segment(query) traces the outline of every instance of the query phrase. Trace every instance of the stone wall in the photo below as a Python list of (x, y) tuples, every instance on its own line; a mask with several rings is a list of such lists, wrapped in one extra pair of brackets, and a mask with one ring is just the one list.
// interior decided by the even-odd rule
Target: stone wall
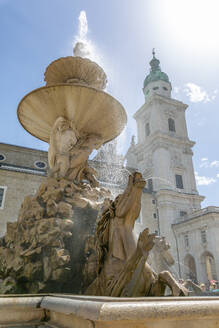
[(48, 162), (47, 157), (47, 151), (45, 151), (34, 149), (23, 147), (8, 144), (0, 143), (0, 154), (4, 154), (5, 158), (4, 160), (0, 160), (0, 164), (7, 164), (14, 165), (18, 167), (25, 168), (39, 169), (34, 165), (36, 161), (41, 161), (45, 162), (46, 166)]
[[(28, 148), (11, 145), (0, 143), (0, 153), (1, 157), (0, 164), (0, 188), (4, 188), (4, 194), (3, 201), (0, 207), (0, 236), (5, 234), (7, 222), (13, 222), (17, 220), (18, 212), (25, 196), (34, 194), (46, 174), (47, 164), (47, 152)], [(36, 162), (41, 162), (45, 163), (45, 168), (39, 168), (35, 166)], [(3, 155), (5, 159), (1, 159)]]
[(31, 174), (22, 173), (18, 172), (13, 172), (6, 170), (0, 170), (0, 186), (6, 186), (4, 203), (2, 209), (0, 209), (0, 236), (4, 235), (6, 231), (6, 226), (7, 222), (13, 222), (17, 220), (18, 212), (23, 201), (25, 196), (29, 195), (33, 195), (37, 189), (44, 178), (44, 177)]
[[(190, 215), (173, 225), (173, 228), (175, 232), (178, 243), (180, 266), (183, 279), (189, 278), (189, 275), (196, 273), (197, 282), (208, 284), (208, 280), (219, 280), (219, 263), (218, 252), (219, 238), (218, 234), (219, 226), (219, 207), (207, 207)], [(206, 256), (210, 256), (210, 270), (213, 278), (208, 277), (206, 265)], [(195, 269), (193, 271), (193, 265)]]

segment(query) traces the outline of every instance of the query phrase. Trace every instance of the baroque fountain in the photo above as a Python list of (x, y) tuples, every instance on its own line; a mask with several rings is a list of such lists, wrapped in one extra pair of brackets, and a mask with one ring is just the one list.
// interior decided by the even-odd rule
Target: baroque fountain
[[(201, 300), (179, 296), (188, 296), (188, 290), (177, 282), (169, 271), (156, 272), (152, 269), (147, 260), (155, 242), (155, 235), (150, 233), (147, 228), (140, 234), (136, 242), (133, 230), (141, 208), (141, 196), (145, 183), (140, 172), (132, 172), (129, 177), (126, 189), (113, 200), (110, 191), (99, 185), (96, 171), (89, 165), (88, 158), (92, 151), (116, 137), (122, 132), (127, 120), (125, 110), (119, 102), (103, 90), (107, 83), (106, 75), (100, 66), (88, 59), (75, 56), (70, 56), (53, 61), (45, 71), (46, 86), (32, 91), (23, 98), (18, 107), (18, 118), (23, 127), (34, 136), (49, 143), (48, 159), (50, 168), (48, 176), (40, 186), (35, 195), (26, 197), (19, 212), (17, 222), (8, 223), (6, 235), (0, 240), (0, 277), (2, 281), (0, 288), (2, 294), (18, 294), (0, 297), (0, 324), (5, 326), (44, 325), (56, 327), (108, 327), (112, 326), (161, 327), (198, 327), (201, 320), (206, 319), (207, 327), (215, 327), (217, 320), (216, 312), (219, 308), (219, 299), (212, 302), (205, 298)], [(166, 287), (170, 288), (172, 297), (163, 298)], [(33, 294), (24, 296), (20, 294)]]

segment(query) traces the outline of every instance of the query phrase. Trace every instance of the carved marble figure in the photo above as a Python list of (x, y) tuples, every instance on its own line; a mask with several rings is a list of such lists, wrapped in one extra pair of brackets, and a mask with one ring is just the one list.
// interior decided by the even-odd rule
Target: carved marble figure
[(98, 183), (95, 177), (96, 171), (92, 168), (88, 166), (88, 158), (91, 153), (93, 149), (98, 147), (100, 142), (100, 138), (97, 134), (89, 135), (80, 135), (75, 126), (74, 122), (66, 119), (63, 117), (58, 117), (54, 123), (50, 137), (50, 144), (48, 156), (49, 160), (49, 164), (51, 169), (51, 175), (57, 178), (66, 178), (78, 183), (80, 183), (83, 179), (88, 180), (93, 187), (97, 187)]
[(152, 266), (154, 270), (159, 272), (169, 270), (167, 271), (171, 271), (170, 267), (174, 265), (175, 261), (171, 254), (170, 249), (170, 244), (166, 241), (165, 237), (162, 237), (156, 236), (154, 240), (154, 246), (150, 255), (150, 259), (152, 263)]
[(169, 286), (174, 296), (183, 295), (187, 295), (187, 290), (175, 280), (167, 270), (158, 274), (154, 272), (147, 262), (148, 255), (154, 244), (155, 234), (150, 234), (147, 228), (140, 235), (137, 242), (133, 231), (135, 222), (139, 215), (141, 207), (141, 196), (145, 183), (140, 173), (136, 172), (132, 175), (130, 175), (128, 185), (124, 193), (118, 196), (103, 213), (101, 218), (98, 223), (96, 231), (97, 271), (97, 277), (87, 289), (86, 294), (103, 296), (126, 297), (149, 296), (159, 296), (164, 295), (166, 286)]

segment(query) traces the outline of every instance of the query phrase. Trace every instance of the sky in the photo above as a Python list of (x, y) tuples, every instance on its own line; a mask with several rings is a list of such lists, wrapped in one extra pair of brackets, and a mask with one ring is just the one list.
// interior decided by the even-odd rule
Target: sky
[(168, 74), (173, 88), (172, 97), (189, 105), (186, 115), (189, 138), (195, 142), (193, 160), (199, 194), (206, 196), (202, 206), (219, 206), (218, 190), (219, 186), (219, 67), (219, 22), (218, 18), (219, 0), (109, 0), (77, 0), (0, 0), (0, 109), (1, 113), (0, 126), (0, 142), (46, 150), (48, 145), (28, 134), (19, 124), (16, 113), (18, 104), (25, 94), (44, 85), (44, 72), (49, 63), (57, 58), (72, 55), (73, 46), (78, 39), (86, 42), (91, 58), (99, 63), (104, 69), (108, 77), (107, 92), (121, 102), (128, 114), (128, 123), (118, 142), (118, 149), (123, 155), (127, 151), (132, 135), (136, 135), (136, 125), (132, 115), (145, 103), (142, 88), (144, 79), (149, 72), (149, 62), (152, 57), (152, 47), (156, 50), (156, 57), (160, 60), (161, 70)]

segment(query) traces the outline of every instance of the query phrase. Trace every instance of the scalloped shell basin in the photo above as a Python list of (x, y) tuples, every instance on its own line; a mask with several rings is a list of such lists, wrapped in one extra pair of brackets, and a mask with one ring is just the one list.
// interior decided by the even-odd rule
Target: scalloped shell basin
[(49, 140), (51, 129), (56, 119), (60, 116), (62, 116), (70, 120), (73, 120), (79, 132), (99, 134), (102, 138), (102, 144), (115, 138), (121, 133), (127, 121), (126, 113), (123, 107), (118, 101), (108, 94), (100, 90), (90, 87), (80, 85), (60, 84), (59, 85), (44, 87), (34, 90), (25, 96), (18, 105), (18, 118), (22, 126), (32, 135), (44, 141), (49, 142)]

